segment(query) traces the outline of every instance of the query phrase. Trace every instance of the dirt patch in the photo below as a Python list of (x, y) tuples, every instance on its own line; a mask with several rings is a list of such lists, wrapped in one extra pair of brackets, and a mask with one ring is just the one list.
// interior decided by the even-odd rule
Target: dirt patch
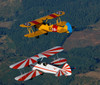
[(6, 28), (10, 29), (13, 23), (12, 21), (7, 21), (9, 22), (0, 22), (0, 27)]
[(0, 39), (0, 43), (6, 43), (5, 39), (8, 37), (5, 35), (1, 35)]
[(76, 48), (90, 46), (95, 46), (100, 44), (100, 28), (99, 24), (97, 25), (93, 25), (93, 29), (88, 29), (81, 31), (77, 32), (73, 32), (71, 36), (68, 38), (66, 40), (63, 45), (63, 46), (65, 50), (66, 51), (67, 51), (73, 48)]
[(95, 78), (99, 80), (100, 80), (100, 68), (99, 68), (95, 71), (91, 71), (86, 73), (82, 73), (75, 76), (84, 77), (82, 76), (88, 77)]
[(9, 48), (9, 44), (12, 45), (13, 43), (13, 41), (6, 35), (1, 35), (0, 40), (0, 44), (1, 42), (0, 46), (0, 50), (7, 50), (7, 52), (13, 52), (14, 54), (15, 50), (13, 48)]

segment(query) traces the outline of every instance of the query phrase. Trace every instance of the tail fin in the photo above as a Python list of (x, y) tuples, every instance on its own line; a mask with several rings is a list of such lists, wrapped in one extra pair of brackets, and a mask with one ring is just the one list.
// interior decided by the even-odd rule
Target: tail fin
[(65, 73), (61, 70), (60, 70), (54, 75), (58, 77), (64, 75)]
[(70, 66), (66, 63), (65, 63), (63, 67), (61, 68), (63, 69), (61, 69), (54, 75), (58, 77), (63, 75), (68, 76), (70, 76), (72, 74)]
[(62, 70), (65, 74), (65, 76), (69, 76), (73, 73), (72, 72), (70, 67), (66, 62), (62, 68)]

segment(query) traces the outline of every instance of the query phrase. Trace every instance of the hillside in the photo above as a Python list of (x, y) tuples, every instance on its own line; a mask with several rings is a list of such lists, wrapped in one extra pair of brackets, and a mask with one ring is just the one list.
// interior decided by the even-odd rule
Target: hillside
[(93, 29), (88, 29), (81, 31), (77, 32), (79, 31), (74, 32), (70, 37), (66, 39), (63, 45), (63, 46), (65, 49), (65, 51), (67, 51), (73, 48), (78, 48), (82, 47), (93, 46), (100, 45), (100, 20), (99, 22), (91, 26), (92, 28)]

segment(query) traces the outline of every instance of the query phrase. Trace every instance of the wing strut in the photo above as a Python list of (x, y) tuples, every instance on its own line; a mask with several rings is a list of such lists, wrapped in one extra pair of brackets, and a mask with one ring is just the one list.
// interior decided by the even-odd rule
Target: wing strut
[(27, 29), (29, 33), (29, 34), (34, 32), (32, 28), (33, 27), (27, 27)]

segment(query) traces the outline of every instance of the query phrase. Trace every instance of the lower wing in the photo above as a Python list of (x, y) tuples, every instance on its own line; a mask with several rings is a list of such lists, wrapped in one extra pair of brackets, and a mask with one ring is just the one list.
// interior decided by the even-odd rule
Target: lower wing
[(27, 37), (35, 37), (46, 33), (48, 32), (43, 30), (39, 30), (25, 35), (23, 36)]
[(15, 80), (20, 81), (25, 81), (33, 78), (42, 74), (42, 72), (35, 70), (28, 72), (19, 76), (15, 77)]

